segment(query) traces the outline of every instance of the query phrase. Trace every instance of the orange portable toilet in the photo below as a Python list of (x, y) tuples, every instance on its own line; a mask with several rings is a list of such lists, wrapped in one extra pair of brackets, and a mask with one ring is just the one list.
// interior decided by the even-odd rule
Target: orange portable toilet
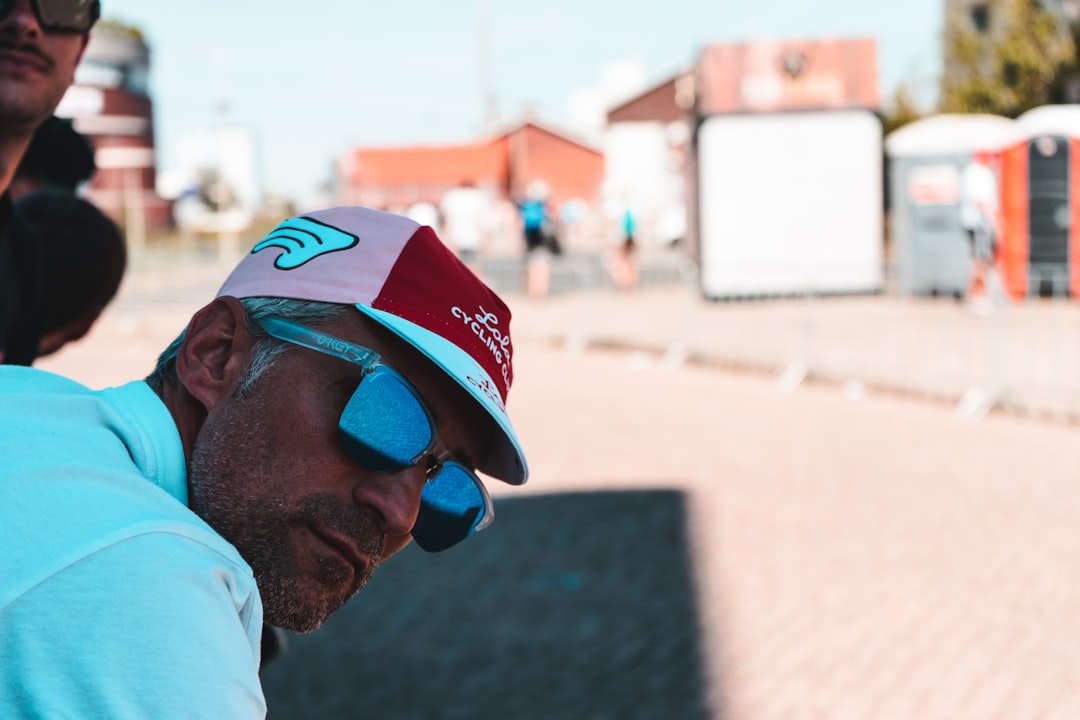
[(1007, 291), (1014, 299), (1029, 296), (1080, 296), (1080, 183), (1075, 179), (1080, 151), (1080, 105), (1050, 105), (1036, 108), (1018, 117), (1016, 122), (1022, 133), (1021, 140), (1002, 151), (1000, 169), (1003, 226), (998, 264)]

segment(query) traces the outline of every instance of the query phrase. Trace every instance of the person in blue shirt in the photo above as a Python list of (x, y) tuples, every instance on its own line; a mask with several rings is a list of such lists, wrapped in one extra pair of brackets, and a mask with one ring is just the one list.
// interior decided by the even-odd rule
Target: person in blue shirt
[(0, 718), (261, 718), (267, 713), (259, 676), (263, 624), (298, 632), (313, 631), (367, 583), (380, 564), (414, 540), (424, 551), (441, 552), (490, 525), (495, 511), (479, 472), (517, 486), (527, 480), (528, 466), (504, 405), (513, 379), (509, 309), (428, 228), (402, 216), (346, 206), (283, 220), (242, 259), (213, 300), (198, 311), (146, 379), (99, 391), (28, 366), (0, 366), (0, 649)]
[(541, 299), (547, 297), (550, 281), (550, 255), (557, 246), (557, 239), (553, 236), (552, 224), (548, 207), (548, 191), (546, 183), (541, 180), (534, 180), (527, 186), (525, 196), (517, 203), (520, 216), (523, 238), (525, 246), (525, 261), (527, 293), (530, 298)]

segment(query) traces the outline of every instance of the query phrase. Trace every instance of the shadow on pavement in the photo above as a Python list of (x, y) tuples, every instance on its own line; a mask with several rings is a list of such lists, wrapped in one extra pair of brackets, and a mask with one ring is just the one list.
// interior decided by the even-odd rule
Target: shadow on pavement
[(498, 500), (496, 523), (476, 538), (439, 555), (428, 555), (411, 545), (381, 569), (367, 588), (314, 634), (288, 636), (288, 652), (263, 670), (270, 719), (313, 718), (504, 718), (675, 719), (708, 717), (701, 639), (688, 546), (684, 495), (673, 490), (563, 494)]

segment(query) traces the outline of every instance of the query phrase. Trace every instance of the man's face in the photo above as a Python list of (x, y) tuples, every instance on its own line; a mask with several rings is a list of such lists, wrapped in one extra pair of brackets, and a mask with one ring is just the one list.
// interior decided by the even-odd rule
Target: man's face
[[(348, 457), (338, 437), (338, 417), (359, 381), (360, 367), (302, 348), (290, 347), (245, 395), (229, 397), (210, 412), (195, 441), (190, 468), (191, 508), (234, 545), (254, 570), (268, 623), (301, 633), (315, 629), (363, 586), (380, 562), (404, 547), (416, 518), (426, 471), (420, 466), (393, 473), (374, 473), (359, 466)], [(474, 465), (491, 432), (491, 422), (467, 395), (402, 342), (356, 314), (347, 321), (323, 325), (319, 330), (379, 351), (384, 362), (405, 375), (419, 391), (435, 417), (440, 440), (435, 452), (452, 451), (462, 463)]]
[(0, 20), (0, 122), (7, 128), (31, 131), (54, 111), (74, 77), (74, 72), (87, 43), (88, 35), (76, 33), (47, 31), (43, 30), (28, 0), (15, 0), (12, 10)]

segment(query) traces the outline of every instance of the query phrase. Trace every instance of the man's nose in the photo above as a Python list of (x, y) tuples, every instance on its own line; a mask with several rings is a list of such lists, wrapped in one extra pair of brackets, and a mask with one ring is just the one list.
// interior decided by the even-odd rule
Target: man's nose
[(11, 10), (4, 14), (0, 20), (0, 28), (7, 33), (15, 32), (19, 35), (30, 33), (40, 33), (41, 30), (38, 19), (31, 5), (31, 0), (13, 0)]
[(426, 479), (426, 473), (423, 465), (415, 465), (400, 471), (387, 473), (365, 472), (355, 485), (353, 491), (353, 499), (360, 507), (369, 508), (376, 514), (386, 535), (395, 536), (403, 536), (410, 533), (416, 522), (420, 506), (420, 498)]

